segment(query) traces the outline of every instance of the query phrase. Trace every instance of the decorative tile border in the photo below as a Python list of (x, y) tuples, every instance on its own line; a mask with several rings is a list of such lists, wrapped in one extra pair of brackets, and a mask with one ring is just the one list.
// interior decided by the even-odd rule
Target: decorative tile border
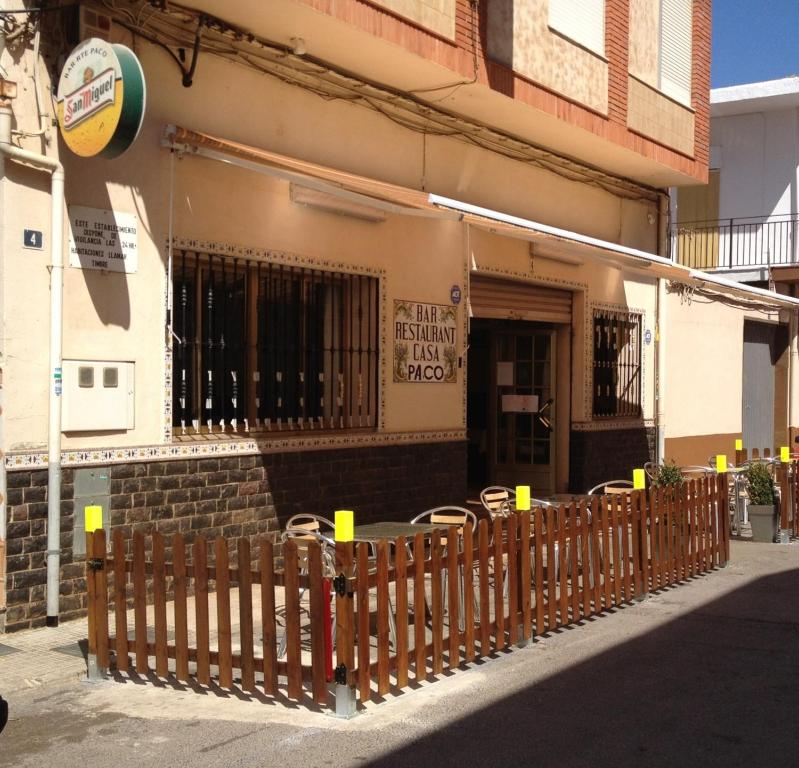
[[(156, 461), (223, 456), (323, 450), (342, 448), (352, 448), (462, 441), (466, 439), (466, 430), (459, 429), (427, 432), (392, 433), (356, 433), (314, 437), (301, 435), (281, 438), (259, 440), (230, 438), (204, 442), (184, 442), (167, 445), (153, 445), (135, 447), (62, 451), (62, 465), (66, 467), (149, 461)], [(26, 453), (8, 453), (4, 459), (7, 471), (47, 467), (47, 451)]]
[(655, 419), (633, 419), (631, 420), (601, 420), (586, 422), (572, 422), (571, 429), (575, 431), (592, 432), (646, 428), (651, 428), (655, 426)]

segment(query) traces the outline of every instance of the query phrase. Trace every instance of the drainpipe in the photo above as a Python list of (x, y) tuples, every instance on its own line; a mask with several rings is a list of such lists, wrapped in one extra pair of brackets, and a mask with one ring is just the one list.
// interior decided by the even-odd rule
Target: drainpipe
[(63, 235), (64, 169), (57, 159), (22, 149), (11, 143), (12, 119), (11, 101), (16, 95), (16, 84), (8, 81), (0, 81), (0, 153), (11, 160), (51, 174), (51, 233), (50, 240), (51, 262), (50, 350), (49, 414), (48, 459), (47, 585), (47, 626), (57, 626), (59, 614), (61, 459), (61, 370), (63, 275)]
[[(666, 383), (666, 279), (661, 277), (657, 279), (655, 340), (656, 372), (655, 399), (656, 411), (656, 461), (662, 464), (665, 460), (665, 405)], [(660, 194), (658, 202), (658, 255), (665, 257), (669, 256), (670, 235), (669, 228), (670, 198), (668, 194)]]

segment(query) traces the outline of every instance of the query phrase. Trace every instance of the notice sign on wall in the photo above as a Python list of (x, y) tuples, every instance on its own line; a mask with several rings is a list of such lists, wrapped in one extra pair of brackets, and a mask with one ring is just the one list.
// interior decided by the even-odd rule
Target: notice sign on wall
[(70, 237), (70, 266), (87, 269), (96, 269), (130, 273), (136, 273), (137, 267), (138, 220), (134, 214), (125, 213), (81, 206), (69, 206)]
[(457, 351), (457, 308), (452, 306), (394, 300), (394, 382), (453, 383), (457, 381), (458, 356)]

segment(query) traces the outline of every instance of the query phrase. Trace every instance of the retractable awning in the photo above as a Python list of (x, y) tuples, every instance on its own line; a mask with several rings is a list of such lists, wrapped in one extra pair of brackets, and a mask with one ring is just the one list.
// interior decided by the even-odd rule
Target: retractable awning
[(318, 192), (325, 193), (360, 206), (376, 208), (392, 214), (452, 220), (461, 220), (463, 216), (456, 211), (443, 209), (430, 203), (427, 193), (353, 174), (178, 126), (167, 125), (162, 145), (175, 150), (233, 165), (275, 177)]

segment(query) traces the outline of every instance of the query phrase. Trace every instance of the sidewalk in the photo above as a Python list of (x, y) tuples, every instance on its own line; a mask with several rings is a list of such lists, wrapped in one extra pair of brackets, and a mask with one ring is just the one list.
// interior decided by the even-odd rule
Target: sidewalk
[(80, 679), (86, 675), (87, 623), (85, 618), (63, 623), (55, 628), (40, 628), (9, 634), (0, 634), (0, 694), (7, 698), (11, 693)]

